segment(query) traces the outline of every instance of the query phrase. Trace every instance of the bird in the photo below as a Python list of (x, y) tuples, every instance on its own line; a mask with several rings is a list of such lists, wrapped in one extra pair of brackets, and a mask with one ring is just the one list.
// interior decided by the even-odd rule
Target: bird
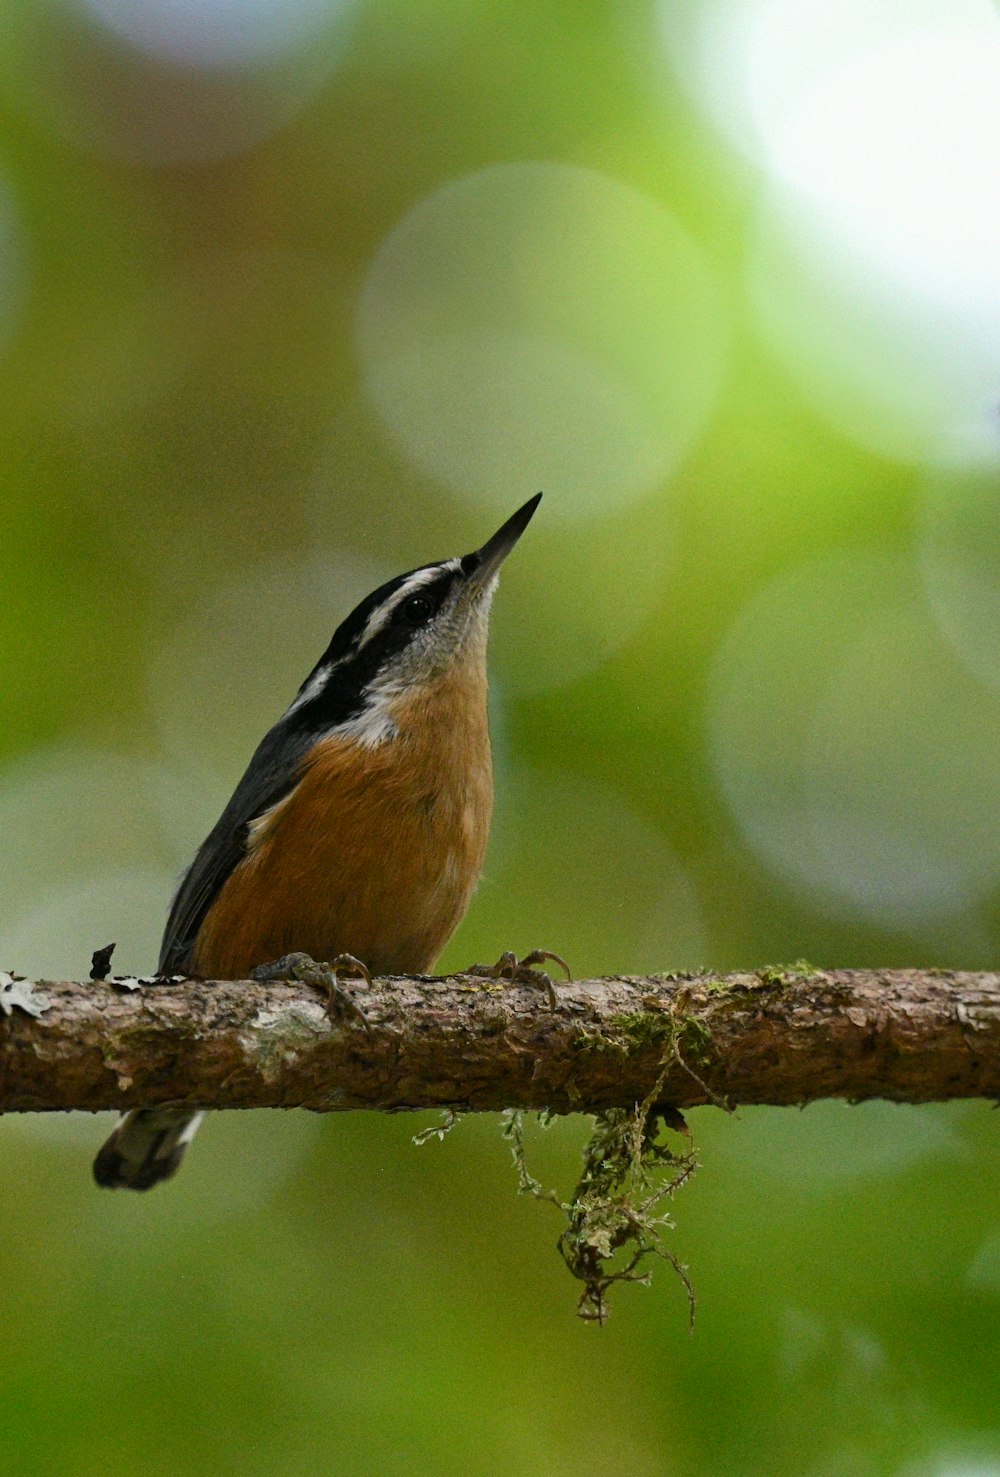
[[(501, 566), (522, 535), (542, 498), (538, 492), (473, 553), (422, 566), (390, 580), (368, 595), (343, 621), (286, 710), (261, 741), (228, 803), (181, 879), (170, 907), (159, 955), (158, 976), (183, 975), (211, 979), (275, 978), (288, 960), (326, 960), (362, 975), (428, 973), (466, 912), (481, 871), (494, 799), (487, 707), (487, 640), (490, 609)], [(185, 1105), (162, 1105), (131, 1110), (120, 1121), (94, 1160), (93, 1177), (101, 1187), (146, 1190), (175, 1174), (204, 1114)], [(496, 966), (509, 979), (512, 955)]]

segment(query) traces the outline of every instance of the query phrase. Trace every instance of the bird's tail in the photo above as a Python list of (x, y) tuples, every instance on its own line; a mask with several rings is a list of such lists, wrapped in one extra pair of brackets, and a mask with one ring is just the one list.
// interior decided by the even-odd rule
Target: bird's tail
[(93, 1168), (94, 1177), (98, 1185), (109, 1188), (125, 1187), (135, 1190), (146, 1190), (175, 1173), (204, 1115), (199, 1111), (175, 1107), (158, 1107), (134, 1110), (123, 1117), (96, 1157)]

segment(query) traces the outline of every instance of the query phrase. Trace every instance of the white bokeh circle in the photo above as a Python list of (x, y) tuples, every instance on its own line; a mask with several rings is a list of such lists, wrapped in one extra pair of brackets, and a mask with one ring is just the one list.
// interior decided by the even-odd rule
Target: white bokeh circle
[(92, 951), (116, 940), (115, 968), (124, 972), (155, 969), (163, 924), (182, 854), (171, 836), (174, 812), (184, 812), (190, 800), (185, 784), (154, 761), (116, 752), (62, 744), (38, 751), (0, 771), (0, 832), (4, 839), (4, 909), (0, 924), (0, 967), (48, 977), (86, 978)]
[(78, 148), (145, 166), (217, 161), (241, 154), (279, 132), (295, 118), (341, 65), (353, 34), (354, 4), (311, 1), (299, 8), (283, 0), (265, 8), (259, 0), (211, 0), (203, 6), (187, 0), (68, 0), (56, 7), (41, 0), (24, 0), (17, 27), (8, 30), (4, 89), (15, 107)]
[(671, 61), (727, 134), (767, 175), (749, 267), (749, 299), (760, 331), (815, 410), (850, 437), (883, 454), (920, 462), (939, 437), (985, 416), (1000, 394), (1000, 88), (1000, 17), (988, 0), (884, 0), (875, 6), (855, 0), (833, 8), (816, 0), (710, 0), (705, 6), (662, 4), (659, 24)]
[(661, 829), (623, 793), (582, 773), (533, 770), (506, 764), (501, 756), (497, 766), (496, 813), (483, 878), (466, 927), (489, 939), (486, 949), (562, 948), (558, 941), (573, 936), (572, 963), (577, 973), (642, 972), (703, 966), (710, 953), (700, 898), (686, 869)]
[[(115, 940), (117, 946), (112, 963), (115, 973), (146, 973), (156, 968), (160, 939), (178, 872), (204, 834), (190, 768), (173, 771), (160, 762), (124, 753), (65, 743), (38, 750), (0, 770), (0, 829), (4, 850), (4, 906), (0, 922), (0, 967), (41, 979), (86, 979), (93, 951)], [(175, 1205), (178, 1219), (220, 1220), (246, 1213), (292, 1173), (310, 1148), (319, 1124), (308, 1115), (260, 1114), (214, 1115), (191, 1166), (194, 1194)], [(79, 1156), (79, 1173), (86, 1173), (85, 1148), (94, 1153), (113, 1122), (111, 1115), (62, 1114), (10, 1115), (2, 1125), (5, 1136), (50, 1144)], [(236, 1177), (230, 1172), (238, 1157), (247, 1160)], [(225, 797), (216, 794), (211, 801), (220, 810)]]
[(995, 430), (992, 447), (980, 445), (972, 455), (966, 446), (955, 459), (940, 463), (929, 472), (921, 490), (919, 509), (919, 545), (924, 583), (931, 609), (942, 631), (972, 673), (995, 690), (1000, 690), (1000, 437)]
[(104, 870), (93, 877), (52, 883), (39, 901), (9, 915), (0, 931), (0, 957), (11, 967), (34, 978), (87, 979), (93, 952), (114, 941), (116, 947), (111, 967), (116, 974), (152, 973), (157, 966), (160, 940), (176, 880), (169, 866), (158, 869)]
[(699, 249), (663, 206), (630, 186), (592, 170), (555, 162), (500, 164), (447, 184), (415, 205), (382, 243), (365, 280), (358, 311), (358, 342), (367, 390), (401, 453), (425, 474), (498, 510), (540, 488), (550, 494), (550, 516), (570, 521), (614, 510), (664, 484), (704, 431), (720, 386), (724, 361), (722, 313), (715, 284)]
[(676, 574), (676, 540), (673, 510), (661, 500), (627, 510), (597, 526), (547, 525), (548, 506), (544, 502), (530, 532), (502, 577), (491, 629), (491, 662), (515, 697), (570, 686), (611, 660), (654, 619)]
[(986, 38), (996, 28), (997, 14), (991, 0), (844, 0), (834, 7), (819, 0), (657, 0), (656, 29), (663, 57), (673, 74), (739, 153), (768, 170), (779, 169), (790, 137), (813, 102), (842, 73), (867, 56), (930, 30), (974, 31)]
[(1000, 393), (1000, 182), (1000, 22), (991, 40), (976, 29), (941, 28), (898, 40), (863, 56), (837, 74), (803, 111), (774, 157), (781, 183), (765, 195), (750, 270), (750, 299), (762, 332), (815, 407), (850, 435), (881, 452), (917, 460), (929, 455), (938, 438), (989, 413)]
[(320, 40), (326, 31), (338, 24), (351, 0), (76, 0), (77, 4), (124, 41), (155, 58), (175, 64), (200, 67), (252, 67), (268, 63)]
[(163, 639), (151, 655), (147, 689), (163, 748), (191, 778), (203, 800), (202, 822), (206, 831), (216, 818), (263, 734), (276, 722), (327, 645), (334, 630), (360, 600), (393, 573), (362, 558), (309, 554), (279, 556), (212, 583), (188, 603), (182, 615), (163, 622)]
[[(657, 496), (628, 507), (603, 520), (569, 524), (548, 493), (515, 553), (504, 567), (490, 625), (490, 671), (514, 698), (571, 685), (611, 660), (655, 618), (677, 573), (677, 524), (682, 498)], [(383, 544), (394, 549), (392, 574), (424, 561), (463, 554), (483, 542), (519, 503), (514, 495), (501, 510), (476, 507), (461, 513), (461, 531), (424, 511), (430, 502), (424, 482), (394, 454), (369, 402), (358, 396), (342, 404), (333, 422), (313, 479), (312, 530), (318, 547), (329, 549), (334, 560), (345, 542)], [(335, 493), (340, 488), (351, 488), (349, 503)]]
[(1000, 393), (1000, 317), (996, 304), (984, 302), (980, 311), (950, 310), (942, 303), (901, 293), (898, 283), (881, 276), (812, 204), (784, 188), (775, 188), (763, 201), (753, 238), (746, 279), (748, 301), (760, 335), (812, 410), (851, 440), (889, 459), (919, 464), (932, 460), (940, 441), (964, 429), (985, 429)]
[(826, 555), (788, 570), (761, 591), (732, 623), (712, 662), (708, 719), (712, 762), (722, 794), (746, 840), (770, 869), (831, 916), (920, 933), (965, 916), (994, 892), (1000, 880), (1000, 700), (974, 680), (954, 658), (929, 618), (916, 571), (905, 558), (860, 552)]

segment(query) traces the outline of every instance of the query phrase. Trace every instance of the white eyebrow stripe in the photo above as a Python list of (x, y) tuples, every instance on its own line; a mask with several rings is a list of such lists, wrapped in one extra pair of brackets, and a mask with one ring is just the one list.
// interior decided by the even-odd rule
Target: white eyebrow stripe
[[(459, 573), (461, 569), (461, 559), (453, 558), (415, 571), (406, 581), (384, 604), (373, 612), (351, 651), (333, 661), (322, 663), (307, 681), (283, 714), (283, 719), (291, 716), (318, 696), (327, 684), (331, 674), (339, 667), (350, 664), (354, 656), (385, 626), (400, 602), (445, 572)], [(378, 742), (388, 735), (383, 725)], [(373, 731), (369, 724), (364, 726), (366, 736)]]
[(453, 559), (415, 571), (391, 597), (372, 613), (359, 639), (357, 649), (361, 649), (384, 628), (401, 602), (420, 589), (431, 583), (443, 573), (447, 571), (458, 571), (460, 560)]

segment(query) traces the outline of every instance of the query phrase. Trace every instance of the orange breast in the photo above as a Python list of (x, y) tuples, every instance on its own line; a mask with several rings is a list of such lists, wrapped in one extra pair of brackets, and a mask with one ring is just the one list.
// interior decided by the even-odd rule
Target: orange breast
[(465, 912), (480, 873), (492, 808), (492, 775), (483, 662), (471, 660), (393, 704), (397, 736), (372, 748), (334, 737), (321, 742), (309, 756), (296, 789), (255, 827), (247, 856), (232, 873), (206, 917), (194, 948), (194, 968), (205, 977), (242, 978), (255, 966), (297, 949), (323, 960), (345, 951), (363, 960), (374, 973), (428, 972)]

